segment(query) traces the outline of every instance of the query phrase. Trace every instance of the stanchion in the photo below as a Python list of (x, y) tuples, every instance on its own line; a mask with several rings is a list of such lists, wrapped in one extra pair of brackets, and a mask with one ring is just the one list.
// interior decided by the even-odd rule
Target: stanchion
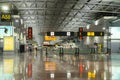
[(47, 46), (46, 49), (46, 59), (48, 54)]
[(60, 52), (59, 53), (60, 59), (63, 59), (64, 53), (64, 52), (63, 48), (60, 48)]
[(78, 60), (79, 58), (79, 48), (75, 48), (75, 56)]

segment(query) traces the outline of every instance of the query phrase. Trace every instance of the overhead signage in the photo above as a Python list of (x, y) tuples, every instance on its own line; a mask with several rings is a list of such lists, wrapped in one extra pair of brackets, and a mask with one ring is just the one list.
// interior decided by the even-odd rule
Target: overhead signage
[(104, 32), (95, 32), (95, 36), (104, 36)]
[(67, 32), (67, 36), (70, 36), (72, 34), (69, 32)]
[(57, 37), (53, 36), (45, 36), (45, 40), (48, 41), (57, 40)]
[(79, 37), (81, 41), (83, 38), (83, 34), (82, 36), (83, 31), (83, 27), (80, 27), (79, 30), (80, 34)]
[(97, 36), (104, 36), (104, 32), (100, 31), (102, 32), (98, 31), (100, 32), (88, 31), (84, 31), (82, 26), (81, 28), (80, 26), (78, 34), (80, 40), (83, 40), (83, 37), (86, 36), (92, 37)]
[(54, 32), (51, 32), (50, 35), (53, 36), (54, 36)]
[(3, 22), (7, 22), (11, 21), (11, 14), (6, 13), (2, 13), (1, 16), (1, 21)]
[(32, 39), (32, 27), (28, 27), (28, 39)]
[(47, 36), (74, 36), (74, 33), (76, 32), (47, 32)]
[(83, 27), (80, 27), (79, 30), (79, 32), (83, 32)]
[(104, 36), (104, 32), (87, 32), (87, 36)]
[(93, 32), (87, 32), (87, 36), (94, 36), (96, 34)]
[(81, 32), (80, 31), (79, 36), (87, 36), (91, 37), (98, 36), (104, 36), (104, 32), (95, 32), (92, 31), (88, 32)]

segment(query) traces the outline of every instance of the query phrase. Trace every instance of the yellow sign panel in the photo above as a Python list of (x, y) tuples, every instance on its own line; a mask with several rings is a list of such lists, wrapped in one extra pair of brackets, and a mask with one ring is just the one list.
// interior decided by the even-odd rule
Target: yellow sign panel
[(14, 48), (14, 37), (12, 37), (8, 36), (9, 37), (5, 36), (7, 37), (4, 37), (4, 51), (11, 51), (12, 50), (13, 52)]
[(1, 14), (1, 21), (11, 21), (11, 14)]
[(87, 32), (87, 36), (94, 36), (96, 34), (93, 32)]
[(4, 73), (11, 74), (13, 73), (13, 59), (4, 59)]
[(90, 32), (87, 32), (87, 36), (90, 36)]
[(56, 70), (56, 63), (54, 62), (45, 62), (45, 70)]
[(100, 35), (101, 36), (104, 34), (101, 32)]
[(95, 35), (94, 32), (91, 32), (91, 36), (94, 36)]
[(45, 36), (45, 40), (50, 40), (48, 41), (53, 40), (57, 40), (57, 37), (53, 36)]
[(11, 19), (11, 15), (9, 14), (4, 14), (0, 17), (3, 19), (5, 19), (8, 20), (6, 19), (10, 20)]

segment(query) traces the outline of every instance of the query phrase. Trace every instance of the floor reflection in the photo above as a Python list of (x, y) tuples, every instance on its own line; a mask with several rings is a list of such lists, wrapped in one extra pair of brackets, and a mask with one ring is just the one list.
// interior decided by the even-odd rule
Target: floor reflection
[(80, 55), (77, 57), (73, 55), (64, 55), (62, 59), (60, 59), (59, 55), (53, 54), (47, 56), (38, 54), (37, 56), (32, 53), (33, 54), (25, 53), (19, 54), (15, 53), (17, 54), (1, 55), (0, 56), (0, 80), (82, 80), (80, 79), (85, 80), (120, 80), (120, 59), (119, 60), (120, 55), (117, 54), (109, 56), (110, 55), (100, 54), (98, 55), (94, 54), (84, 55)]

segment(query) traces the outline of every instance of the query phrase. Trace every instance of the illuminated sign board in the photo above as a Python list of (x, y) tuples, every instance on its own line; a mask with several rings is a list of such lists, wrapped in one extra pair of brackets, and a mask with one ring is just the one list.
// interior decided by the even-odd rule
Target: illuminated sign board
[(104, 36), (104, 32), (96, 32), (90, 31), (92, 32), (81, 32), (80, 31), (79, 36), (88, 36), (92, 37), (97, 36)]
[(0, 38), (3, 38), (4, 36), (8, 36), (15, 35), (13, 33), (14, 29), (13, 31), (13, 26), (0, 26)]
[(45, 36), (45, 40), (49, 41), (53, 40), (57, 40), (57, 37), (53, 36)]
[(73, 32), (47, 32), (47, 36), (74, 36), (75, 33)]
[(83, 37), (86, 36), (92, 37), (97, 36), (104, 36), (104, 32), (100, 31), (102, 32), (98, 31), (100, 32), (88, 31), (84, 31), (82, 26), (81, 28), (80, 26), (78, 34), (80, 40), (83, 40)]
[(83, 34), (82, 36), (83, 31), (83, 27), (80, 27), (79, 30), (80, 34), (79, 37), (81, 41), (83, 38)]
[(93, 32), (87, 32), (87, 36), (94, 36), (96, 34)]
[(32, 27), (28, 27), (28, 39), (32, 39)]
[(95, 36), (104, 36), (104, 32), (95, 32)]
[(14, 49), (14, 37), (9, 36), (5, 36), (7, 37), (4, 37), (4, 51), (13, 51)]
[(83, 32), (83, 27), (80, 27), (79, 30), (79, 32)]
[(3, 14), (2, 12), (1, 17), (1, 21), (5, 22), (8, 21), (8, 22), (11, 21), (11, 14)]

